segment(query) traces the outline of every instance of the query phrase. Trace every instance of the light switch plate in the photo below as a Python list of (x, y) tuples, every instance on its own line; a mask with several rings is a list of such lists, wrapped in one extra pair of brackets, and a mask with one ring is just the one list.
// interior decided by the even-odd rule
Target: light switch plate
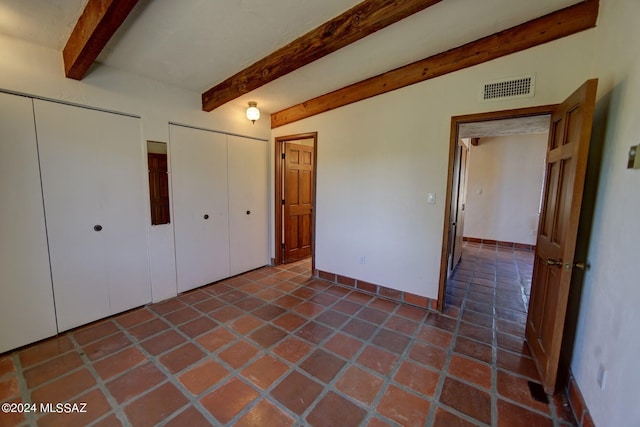
[(427, 203), (430, 204), (435, 204), (436, 202), (436, 194), (434, 193), (428, 193), (427, 198)]

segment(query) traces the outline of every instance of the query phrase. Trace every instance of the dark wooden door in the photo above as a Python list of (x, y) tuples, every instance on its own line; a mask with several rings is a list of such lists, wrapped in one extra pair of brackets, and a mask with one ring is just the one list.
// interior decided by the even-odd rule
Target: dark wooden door
[(543, 207), (540, 219), (534, 265), (533, 277), (526, 329), (526, 339), (537, 366), (545, 391), (550, 394), (554, 392), (572, 272), (574, 265), (574, 256), (586, 169), (597, 85), (597, 79), (588, 81), (556, 108), (552, 115), (547, 153)]
[(169, 198), (167, 154), (148, 153), (149, 181), (151, 213), (152, 225), (165, 224), (170, 222), (169, 213)]
[(454, 243), (453, 256), (451, 270), (455, 268), (461, 259), (464, 227), (466, 200), (467, 174), (468, 148), (461, 143), (459, 147), (460, 152), (459, 163), (459, 171), (458, 184), (456, 217), (453, 224)]
[(314, 160), (313, 155), (313, 146), (309, 146), (286, 142), (285, 146), (284, 203), (284, 262), (290, 262), (311, 256), (312, 234), (313, 179)]

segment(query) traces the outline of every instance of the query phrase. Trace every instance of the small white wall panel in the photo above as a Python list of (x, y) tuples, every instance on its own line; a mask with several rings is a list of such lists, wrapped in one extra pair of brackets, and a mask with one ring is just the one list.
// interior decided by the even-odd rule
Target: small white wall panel
[(53, 296), (49, 265), (35, 131), (33, 117), (32, 99), (0, 93), (0, 283), (0, 353), (56, 334), (56, 329)]
[(172, 169), (172, 195), (174, 218), (178, 292), (184, 292), (229, 276), (229, 231), (227, 189), (227, 149), (226, 136), (218, 133), (172, 125), (170, 125), (170, 158)]
[[(151, 295), (146, 227), (148, 215), (144, 181), (145, 173), (139, 119), (39, 100), (34, 100), (43, 184), (43, 189), (50, 248), (50, 254), (58, 327), (62, 331), (150, 302)], [(102, 231), (94, 231), (95, 225), (102, 226)]]
[(268, 205), (269, 184), (268, 166), (269, 162), (268, 147), (267, 142), (234, 136), (228, 136), (229, 225), (230, 231), (230, 270), (231, 276), (266, 265), (269, 261), (269, 241), (268, 230), (269, 224)]

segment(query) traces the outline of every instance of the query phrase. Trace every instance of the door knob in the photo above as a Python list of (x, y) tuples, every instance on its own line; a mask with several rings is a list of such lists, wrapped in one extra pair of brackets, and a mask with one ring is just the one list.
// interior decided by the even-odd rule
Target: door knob
[(246, 212), (247, 215), (250, 215), (251, 213), (250, 209), (249, 211), (248, 209)]
[(102, 230), (102, 226), (98, 224), (99, 225), (96, 225), (93, 227), (94, 231), (98, 232)]
[(557, 260), (547, 259), (546, 261), (546, 265), (548, 266), (552, 266), (561, 267), (563, 264), (561, 260)]
[(209, 215), (207, 214), (205, 214), (204, 217), (205, 220), (209, 219)]

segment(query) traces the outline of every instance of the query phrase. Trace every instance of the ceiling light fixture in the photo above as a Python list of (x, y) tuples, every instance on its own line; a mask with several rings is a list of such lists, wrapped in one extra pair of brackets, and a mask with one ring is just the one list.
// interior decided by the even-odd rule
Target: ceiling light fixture
[(251, 121), (254, 125), (256, 120), (259, 120), (260, 116), (260, 111), (257, 107), (257, 102), (252, 101), (247, 103), (249, 106), (246, 111), (246, 115), (247, 119)]

